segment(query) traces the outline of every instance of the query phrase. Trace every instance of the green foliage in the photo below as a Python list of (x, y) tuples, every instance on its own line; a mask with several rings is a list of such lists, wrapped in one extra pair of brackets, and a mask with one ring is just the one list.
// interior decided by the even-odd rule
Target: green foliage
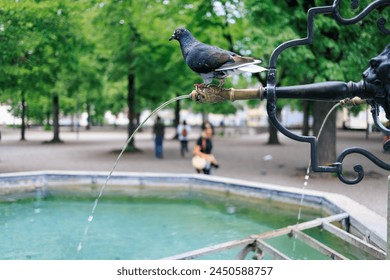
[[(177, 95), (187, 94), (192, 91), (194, 83), (203, 81), (185, 65), (177, 42), (167, 42), (176, 27), (183, 26), (191, 30), (199, 40), (264, 60), (262, 66), (268, 66), (271, 52), (284, 41), (306, 37), (307, 10), (314, 6), (331, 5), (332, 1), (315, 1), (291, 0), (285, 1), (259, 0), (155, 0), (151, 1), (133, 0), (110, 0), (102, 2), (85, 0), (75, 1), (55, 0), (25, 1), (3, 0), (0, 9), (0, 102), (12, 104), (15, 116), (19, 113), (20, 93), (25, 92), (30, 120), (43, 124), (51, 113), (51, 97), (54, 92), (59, 94), (62, 114), (71, 114), (83, 110), (92, 105), (96, 119), (101, 119), (106, 110), (110, 110), (115, 114), (125, 109), (127, 105), (127, 75), (134, 74), (136, 86), (136, 110), (153, 109), (163, 102)], [(371, 57), (379, 53), (389, 41), (389, 37), (380, 34), (375, 23), (380, 14), (387, 12), (389, 8), (372, 13), (359, 24), (344, 26), (335, 22), (331, 15), (315, 17), (315, 37), (313, 46), (295, 47), (285, 51), (278, 60), (278, 85), (292, 85), (333, 80), (359, 80)], [(192, 108), (198, 112), (233, 113), (240, 104), (232, 103), (208, 105), (198, 105), (191, 102), (183, 102), (183, 106)], [(238, 79), (229, 78), (226, 86), (247, 87), (256, 85), (259, 80), (249, 76), (242, 76)], [(364, 0), (356, 11), (350, 10), (349, 1), (342, 1), (341, 14), (348, 19), (367, 6), (370, 1)], [(265, 82), (266, 73), (262, 73), (260, 79)]]
[[(45, 96), (48, 100), (55, 91), (65, 95), (73, 92), (78, 88), (75, 87), (81, 52), (85, 45), (83, 36), (79, 28), (79, 21), (73, 15), (78, 12), (78, 4), (69, 5), (61, 1), (3, 1), (0, 22), (1, 29), (0, 36), (1, 47), (0, 56), (1, 60), (0, 83), (2, 89), (1, 102), (18, 103), (19, 95), (14, 93), (22, 91), (26, 93), (26, 98), (29, 108), (29, 118), (40, 123), (46, 116), (49, 109), (44, 106), (49, 102), (41, 98)], [(69, 112), (68, 106), (63, 106), (63, 112)], [(18, 113), (15, 109), (14, 115)]]

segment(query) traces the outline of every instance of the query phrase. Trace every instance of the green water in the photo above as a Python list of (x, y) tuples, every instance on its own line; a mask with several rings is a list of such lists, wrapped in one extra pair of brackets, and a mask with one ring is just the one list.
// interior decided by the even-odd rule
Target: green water
[[(7, 202), (0, 202), (0, 259), (36, 259), (45, 260), (96, 259), (158, 259), (212, 245), (287, 226), (296, 223), (298, 209), (291, 207), (287, 207), (267, 201), (244, 200), (238, 197), (224, 196), (191, 191), (176, 193), (163, 192), (145, 197), (124, 196), (110, 197), (102, 197), (97, 208), (82, 250), (77, 253), (77, 246), (83, 236), (84, 227), (94, 199), (89, 197), (80, 197), (68, 195), (40, 197), (16, 200)], [(300, 259), (327, 259), (312, 249), (305, 250), (293, 257)], [(224, 259), (232, 259), (239, 249), (235, 249), (209, 256), (205, 258)], [(303, 209), (301, 222), (318, 217), (320, 212), (309, 209)], [(271, 245), (285, 247), (291, 256), (292, 240), (288, 237)]]

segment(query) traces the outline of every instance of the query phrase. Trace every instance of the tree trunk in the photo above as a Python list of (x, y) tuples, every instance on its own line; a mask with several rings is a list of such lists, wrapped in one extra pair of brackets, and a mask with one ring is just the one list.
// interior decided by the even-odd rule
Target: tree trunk
[(208, 112), (203, 111), (201, 112), (202, 118), (202, 122), (204, 123), (208, 122), (209, 118), (208, 117)]
[(89, 100), (87, 100), (86, 108), (87, 114), (87, 121), (86, 130), (90, 130), (91, 128), (91, 105)]
[(50, 127), (51, 123), (50, 125), (51, 113), (49, 110), (45, 112), (45, 126)]
[[(269, 132), (269, 136), (267, 144), (270, 145), (279, 145), (280, 143), (278, 139), (278, 131), (275, 127), (271, 122), (269, 118), (268, 120), (269, 124), (268, 130)], [(281, 109), (277, 109), (276, 114), (277, 114), (277, 118), (280, 119), (281, 113)]]
[[(182, 100), (177, 100), (175, 106), (176, 104), (175, 108), (175, 112), (174, 127), (177, 128), (180, 123), (181, 120), (180, 119), (181, 101)], [(174, 135), (173, 139), (178, 139), (179, 134), (178, 136), (177, 131), (176, 129), (175, 137)], [(180, 94), (175, 95), (178, 97)]]
[(59, 136), (60, 132), (59, 117), (59, 98), (58, 94), (54, 94), (53, 97), (53, 120), (53, 139), (50, 141), (53, 143), (60, 143), (63, 141), (61, 141)]
[[(329, 117), (324, 126), (322, 130), (321, 134), (318, 139), (318, 146), (317, 150), (318, 154), (318, 164), (323, 165), (333, 163), (336, 161), (336, 119), (337, 111), (335, 110)], [(313, 108), (314, 119), (313, 128), (313, 133), (318, 137), (319, 130), (323, 123), (325, 118), (328, 113), (333, 107), (334, 103), (330, 102), (325, 102), (315, 101)]]
[[(128, 75), (128, 93), (127, 97), (128, 113), (128, 121), (129, 119), (128, 128), (128, 138), (132, 135), (135, 130), (135, 126), (134, 122), (136, 118), (135, 107), (135, 78), (134, 74), (130, 73)], [(136, 149), (135, 147), (135, 143), (134, 138), (133, 138), (128, 145), (127, 150), (132, 151)]]
[(25, 121), (26, 117), (26, 106), (25, 93), (23, 90), (21, 93), (21, 139), (19, 140), (23, 141), (27, 140), (25, 138), (26, 125)]
[[(141, 123), (140, 119), (141, 115), (141, 113), (139, 112), (136, 113), (135, 124), (137, 128)], [(141, 132), (142, 130), (142, 126), (138, 131)]]

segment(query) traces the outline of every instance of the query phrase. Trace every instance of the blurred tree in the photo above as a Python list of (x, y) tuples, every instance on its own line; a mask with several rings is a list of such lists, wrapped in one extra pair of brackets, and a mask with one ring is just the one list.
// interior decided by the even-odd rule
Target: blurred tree
[[(0, 24), (2, 30), (0, 34), (0, 41), (2, 46), (1, 55), (1, 75), (0, 84), (8, 96), (2, 96), (2, 100), (16, 99), (13, 92), (17, 91), (21, 92), (21, 97), (22, 137), (24, 139), (25, 122), (27, 97), (40, 94), (52, 98), (52, 108), (54, 132), (52, 142), (60, 142), (59, 133), (59, 94), (68, 90), (70, 85), (65, 80), (73, 76), (78, 68), (78, 59), (84, 43), (78, 28), (77, 17), (71, 16), (78, 11), (77, 4), (69, 4), (65, 1), (54, 2), (50, 1), (26, 1), (20, 2), (16, 1), (4, 1), (1, 11), (1, 19)], [(31, 97), (31, 100), (40, 100), (36, 97)]]
[[(167, 64), (166, 52), (166, 48), (160, 44), (161, 39), (157, 39), (162, 35), (158, 27), (161, 26), (161, 17), (157, 17), (157, 13), (163, 10), (162, 3), (154, 3), (128, 0), (124, 1), (111, 0), (100, 5), (100, 10), (95, 19), (97, 31), (103, 33), (104, 35), (100, 42), (105, 45), (107, 72), (107, 80), (118, 85), (126, 85), (126, 88), (118, 89), (119, 91), (126, 92), (129, 124), (128, 125), (128, 136), (130, 137), (136, 128), (136, 122), (138, 113), (146, 107), (152, 106), (159, 103), (167, 98), (162, 93), (167, 86), (168, 81), (164, 75), (164, 67), (158, 67)], [(130, 151), (135, 150), (134, 137), (129, 144), (127, 150)], [(119, 97), (123, 95), (116, 91), (115, 95)], [(141, 101), (148, 100), (148, 103)], [(148, 105), (144, 107), (141, 106), (146, 104)]]

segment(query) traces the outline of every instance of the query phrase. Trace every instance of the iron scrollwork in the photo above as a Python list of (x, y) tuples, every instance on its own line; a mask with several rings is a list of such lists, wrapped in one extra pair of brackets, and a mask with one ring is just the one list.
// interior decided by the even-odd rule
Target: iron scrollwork
[[(331, 14), (338, 23), (345, 25), (354, 24), (360, 21), (375, 9), (384, 8), (390, 5), (390, 0), (375, 1), (370, 4), (360, 13), (356, 16), (350, 19), (346, 19), (341, 16), (339, 11), (340, 4), (340, 0), (335, 0), (332, 6), (315, 7), (310, 9), (307, 14), (307, 37), (288, 41), (278, 46), (271, 55), (265, 95), (267, 102), (267, 113), (273, 125), (282, 133), (293, 140), (310, 143), (311, 169), (315, 172), (323, 172), (336, 173), (341, 181), (347, 184), (356, 184), (362, 180), (364, 176), (364, 168), (360, 165), (355, 165), (354, 170), (357, 174), (357, 178), (353, 179), (346, 178), (343, 174), (342, 168), (344, 159), (347, 155), (354, 154), (360, 154), (367, 158), (376, 165), (386, 170), (390, 170), (390, 165), (384, 162), (365, 149), (359, 148), (347, 148), (339, 155), (336, 162), (328, 166), (321, 166), (318, 164), (317, 151), (317, 138), (314, 136), (304, 136), (295, 134), (283, 126), (277, 118), (276, 109), (276, 104), (277, 98), (298, 98), (316, 100), (340, 100), (347, 97), (358, 96), (367, 100), (371, 107), (372, 116), (375, 124), (384, 134), (390, 135), (390, 128), (385, 127), (378, 119), (380, 105), (386, 111), (386, 116), (390, 121), (390, 43), (382, 53), (370, 60), (370, 65), (368, 69), (364, 71), (362, 80), (359, 83), (329, 82), (291, 87), (276, 87), (277, 79), (277, 72), (276, 68), (279, 55), (289, 47), (308, 45), (313, 43), (314, 35), (314, 18), (319, 14)], [(386, 19), (380, 18), (377, 23), (379, 30), (384, 34), (389, 35), (390, 31), (385, 28)], [(353, 9), (358, 7), (359, 1), (355, 0), (350, 2)], [(304, 98), (301, 92), (305, 92)], [(384, 145), (390, 145), (389, 142)]]
[[(334, 13), (333, 14), (336, 21), (342, 24), (346, 25), (350, 24), (354, 24), (360, 21), (364, 18), (374, 10), (383, 7), (387, 5), (390, 5), (390, 0), (375, 1), (370, 4), (360, 13), (356, 16), (350, 19), (346, 19), (341, 16), (339, 10), (341, 0), (335, 0), (333, 5), (334, 9)], [(390, 35), (390, 30), (386, 29), (385, 25), (387, 21), (386, 20), (386, 19), (382, 17), (377, 20), (377, 25), (379, 29), (383, 34)], [(351, 3), (351, 7), (352, 9), (356, 9), (359, 5), (359, 1), (357, 0), (352, 0)]]

